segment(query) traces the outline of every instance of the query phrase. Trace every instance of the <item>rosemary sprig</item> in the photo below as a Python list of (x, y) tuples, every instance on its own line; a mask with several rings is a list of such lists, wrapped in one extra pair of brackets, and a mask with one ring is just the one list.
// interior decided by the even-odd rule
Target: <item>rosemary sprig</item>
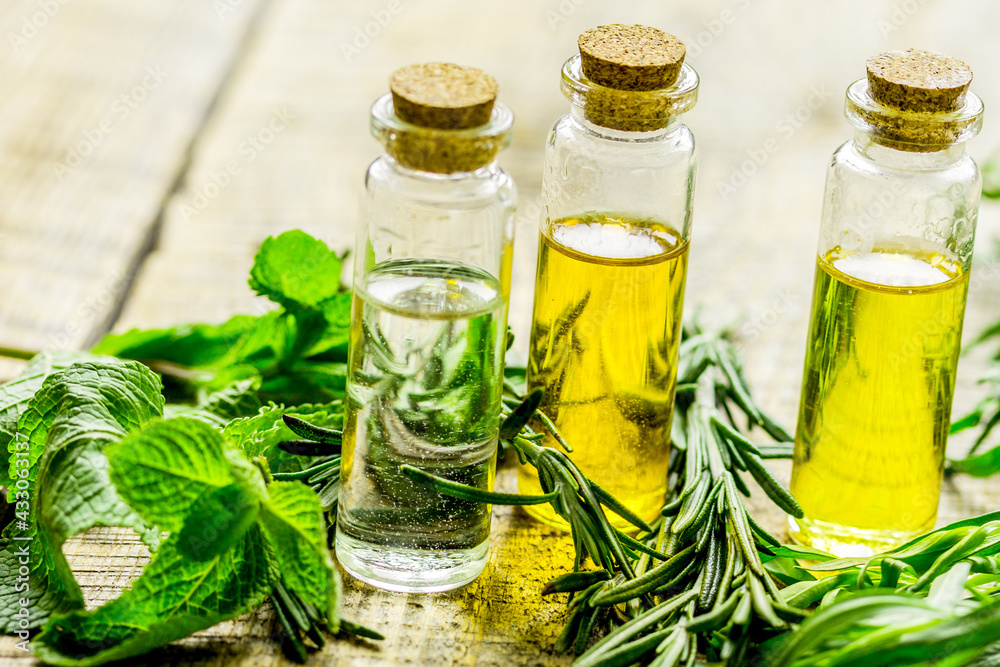
[(380, 641), (385, 637), (374, 630), (348, 620), (341, 618), (335, 630), (329, 627), (322, 612), (312, 604), (305, 602), (279, 580), (272, 589), (271, 598), (281, 630), (282, 647), (287, 657), (299, 663), (306, 663), (309, 650), (305, 642), (306, 638), (318, 649), (325, 645), (324, 634), (332, 631)]
[(341, 453), (342, 432), (313, 425), (299, 418), (288, 415), (283, 415), (284, 424), (303, 440), (282, 441), (278, 446), (285, 451), (293, 454), (316, 457), (315, 462), (309, 467), (295, 473), (274, 473), (273, 478), (279, 481), (301, 481), (307, 484), (319, 497), (321, 507), (327, 515), (330, 534), (328, 540), (332, 543), (340, 481)]
[(622, 571), (633, 577), (630, 554), (634, 555), (633, 546), (622, 545), (628, 538), (614, 529), (607, 518), (606, 509), (617, 514), (642, 530), (651, 531), (651, 527), (585, 476), (565, 453), (536, 444), (537, 436), (526, 423), (533, 413), (520, 409), (522, 405), (538, 407), (542, 393), (536, 390), (513, 410), (507, 409), (507, 414), (500, 433), (516, 433), (513, 437), (504, 440), (505, 446), (514, 450), (522, 462), (532, 465), (538, 472), (543, 494), (538, 496), (490, 492), (452, 482), (404, 465), (401, 470), (411, 479), (442, 493), (470, 500), (495, 504), (522, 505), (549, 502), (558, 514), (569, 523), (576, 548), (575, 569), (580, 571), (587, 556), (608, 571)]
[[(791, 454), (787, 444), (758, 447), (742, 434), (732, 415), (743, 414), (749, 426), (758, 426), (783, 444), (791, 437), (755, 404), (747, 387), (735, 349), (725, 337), (708, 333), (696, 327), (687, 328), (681, 348), (678, 381), (683, 390), (679, 393), (674, 417), (671, 490), (656, 532), (639, 537), (671, 559), (654, 567), (652, 559), (639, 556), (635, 566), (637, 580), (606, 584), (591, 600), (591, 605), (630, 603), (609, 616), (613, 628), (606, 638), (581, 656), (578, 665), (615, 664), (623, 654), (659, 665), (693, 664), (697, 655), (741, 665), (752, 643), (782, 631), (801, 620), (806, 612), (783, 601), (778, 590), (779, 580), (763, 565), (780, 543), (759, 525), (747, 511), (741, 497), (750, 495), (743, 474), (752, 476), (774, 503), (796, 517), (802, 513), (794, 499), (763, 465), (762, 458)], [(649, 640), (652, 635), (662, 638), (657, 644)]]
[[(342, 431), (316, 426), (291, 415), (283, 415), (283, 421), (288, 428), (302, 439), (283, 441), (277, 446), (292, 454), (314, 457), (312, 465), (300, 471), (291, 473), (274, 473), (269, 476), (278, 481), (300, 481), (308, 485), (318, 496), (327, 521), (328, 531), (328, 544), (332, 544), (335, 527), (340, 478)], [(282, 632), (282, 647), (287, 657), (300, 663), (306, 663), (308, 656), (306, 637), (319, 649), (324, 645), (323, 634), (331, 631), (319, 610), (302, 600), (279, 582), (273, 589), (271, 598)], [(378, 640), (385, 639), (379, 632), (341, 617), (337, 631), (365, 638)]]
[[(790, 455), (789, 435), (759, 408), (750, 395), (735, 349), (725, 337), (700, 330), (697, 326), (686, 329), (681, 347), (670, 472), (673, 491), (655, 525), (648, 526), (580, 472), (564, 452), (539, 446), (528, 420), (540, 401), (536, 393), (523, 398), (510, 384), (505, 405), (504, 446), (515, 449), (521, 461), (535, 466), (542, 489), (556, 512), (570, 524), (576, 552), (574, 572), (555, 579), (543, 592), (570, 592), (569, 616), (556, 648), (580, 653), (579, 666), (645, 663), (660, 665), (693, 664), (698, 653), (739, 664), (751, 646), (750, 625), (754, 625), (756, 640), (785, 630), (807, 613), (784, 602), (778, 590), (779, 579), (765, 567), (762, 557), (771, 557), (779, 543), (751, 518), (740, 495), (750, 495), (743, 474), (750, 474), (781, 509), (800, 517), (799, 505), (763, 465), (763, 459)], [(749, 426), (758, 426), (780, 443), (759, 448), (742, 434), (732, 415), (743, 414)], [(610, 527), (605, 511), (614, 511), (641, 530), (637, 538), (631, 538)], [(443, 480), (407, 471), (414, 480), (447, 494), (459, 492)], [(524, 504), (524, 498), (515, 494), (494, 494), (483, 502)], [(586, 651), (596, 629), (610, 630), (605, 638)], [(559, 434), (550, 421), (540, 417), (537, 422), (554, 435)], [(587, 555), (601, 570), (583, 571)]]

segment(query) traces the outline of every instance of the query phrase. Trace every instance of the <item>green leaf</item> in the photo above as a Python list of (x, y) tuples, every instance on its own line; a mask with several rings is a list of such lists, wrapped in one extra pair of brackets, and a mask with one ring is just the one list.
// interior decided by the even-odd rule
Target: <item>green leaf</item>
[[(141, 534), (144, 540), (155, 549), (158, 545), (159, 533), (144, 522), (118, 497), (108, 478), (108, 463), (100, 441), (83, 439), (78, 444), (60, 447), (51, 455), (43, 456), (33, 500), (38, 509), (28, 531), (16, 531), (17, 523), (11, 524), (0, 539), (0, 563), (5, 565), (0, 581), (0, 629), (11, 633), (16, 627), (19, 598), (24, 597), (31, 601), (29, 612), (32, 628), (40, 625), (51, 612), (83, 607), (82, 594), (62, 553), (62, 544), (70, 537), (95, 526), (119, 526), (131, 528)], [(19, 591), (19, 560), (25, 548), (29, 551), (30, 571), (27, 589)], [(29, 537), (30, 541), (17, 540), (16, 537)]]
[[(36, 465), (9, 490), (13, 501), (28, 501), (31, 510), (27, 520), (11, 522), (0, 539), (0, 564), (4, 565), (0, 579), (0, 628), (9, 632), (17, 628), (20, 597), (28, 600), (29, 625), (36, 628), (51, 612), (83, 607), (82, 594), (62, 553), (64, 540), (94, 526), (109, 525), (128, 527), (138, 531), (153, 550), (158, 546), (158, 532), (146, 524), (116, 493), (109, 479), (108, 462), (103, 452), (104, 447), (159, 414), (162, 404), (157, 376), (138, 363), (113, 361), (109, 363), (84, 362), (51, 375), (26, 407), (20, 420), (18, 447), (30, 452)], [(19, 566), (29, 565), (28, 581), (21, 578)]]
[(30, 401), (49, 376), (82, 361), (114, 362), (110, 357), (101, 357), (81, 352), (43, 352), (33, 358), (18, 377), (0, 387), (0, 486), (9, 486), (12, 480), (8, 477), (9, 461), (8, 456), (15, 451), (13, 440), (17, 430), (17, 422)]
[(167, 329), (143, 330), (134, 329), (121, 334), (111, 334), (102, 339), (92, 351), (96, 354), (105, 354), (129, 359), (166, 361), (186, 367), (196, 367), (209, 366), (223, 359), (237, 342), (258, 325), (260, 317), (237, 315), (221, 325), (200, 324), (179, 326)]
[(1000, 472), (1000, 445), (997, 446), (979, 455), (963, 459), (953, 460), (949, 460), (948, 465), (948, 471), (967, 474), (976, 477), (988, 477)]
[(932, 609), (924, 600), (895, 594), (881, 589), (863, 593), (845, 594), (834, 603), (811, 616), (781, 644), (781, 650), (767, 663), (778, 665), (812, 665), (821, 664), (815, 655), (817, 651), (822, 651), (825, 644), (848, 644), (855, 637), (850, 632), (859, 625), (880, 626), (898, 623), (901, 635), (910, 623), (915, 625), (928, 619), (941, 618), (942, 614)]
[(774, 556), (768, 556), (762, 555), (761, 560), (765, 562), (771, 558), (779, 558), (798, 559), (810, 561), (830, 561), (835, 559), (835, 556), (823, 551), (809, 547), (797, 545), (789, 545), (785, 544), (773, 549)]
[(260, 516), (260, 524), (273, 552), (278, 574), (288, 589), (297, 595), (302, 601), (313, 605), (324, 613), (331, 631), (336, 633), (339, 620), (338, 612), (340, 589), (339, 575), (333, 564), (326, 542), (325, 523), (317, 495), (306, 486), (295, 482), (274, 482), (268, 486), (269, 499), (263, 506)]
[(822, 563), (803, 566), (812, 572), (833, 571), (857, 567), (867, 568), (873, 565), (877, 565), (885, 558), (894, 558), (913, 566), (916, 571), (920, 572), (930, 566), (939, 555), (952, 547), (975, 529), (992, 522), (1000, 521), (1000, 511), (997, 511), (958, 521), (915, 538), (889, 551), (867, 558), (853, 557), (831, 560)]
[(185, 557), (173, 541), (168, 541), (133, 585), (118, 598), (91, 612), (82, 611), (53, 617), (32, 643), (36, 655), (48, 664), (84, 667), (136, 656), (197, 631), (243, 614), (262, 602), (270, 588), (269, 567), (270, 558), (260, 529), (253, 525), (230, 549), (207, 560), (200, 561)]
[(341, 260), (325, 243), (299, 230), (293, 230), (265, 240), (256, 256), (249, 281), (250, 287), (260, 295), (265, 296), (293, 312), (310, 307), (316, 307), (340, 291)]
[[(203, 422), (188, 418), (179, 418), (154, 423), (107, 448), (106, 453), (112, 465), (111, 478), (122, 497), (144, 518), (168, 531), (180, 531), (204, 497), (209, 496), (230, 485), (245, 484), (247, 493), (256, 493), (259, 498), (264, 498), (263, 480), (259, 471), (239, 452), (228, 446), (218, 432)], [(199, 521), (219, 521), (220, 525), (230, 525), (236, 520), (229, 515), (220, 517), (194, 517)], [(234, 516), (243, 512), (241, 508), (232, 508)]]
[(171, 418), (184, 416), (194, 418), (221, 429), (228, 425), (232, 420), (252, 415), (260, 409), (261, 403), (257, 395), (261, 382), (260, 377), (255, 374), (248, 378), (236, 380), (217, 391), (206, 396), (196, 405), (168, 404), (165, 408), (165, 417)]
[(526, 380), (526, 368), (522, 366), (516, 366), (509, 363), (504, 367), (504, 373), (505, 383), (509, 385), (516, 393), (522, 395), (527, 393)]
[(197, 406), (201, 410), (216, 417), (227, 424), (234, 419), (252, 415), (262, 406), (256, 395), (261, 383), (259, 376), (253, 376), (236, 380), (219, 390), (204, 396)]
[(200, 562), (219, 555), (232, 547), (246, 532), (258, 517), (262, 501), (258, 493), (241, 483), (234, 483), (216, 489), (198, 498), (192, 506), (177, 537), (178, 552)]
[(267, 458), (272, 472), (297, 472), (312, 462), (306, 457), (299, 457), (283, 451), (277, 445), (282, 441), (296, 439), (298, 436), (286, 426), (281, 416), (287, 414), (307, 421), (317, 426), (336, 429), (341, 429), (343, 425), (343, 406), (339, 400), (328, 404), (316, 405), (299, 405), (292, 408), (272, 404), (262, 407), (255, 416), (235, 420), (226, 427), (224, 435), (251, 459), (261, 456)]
[[(272, 367), (285, 357), (294, 344), (296, 333), (295, 320), (279, 309), (257, 318), (251, 327), (247, 329), (241, 337), (234, 341), (224, 355), (212, 366), (221, 369), (227, 366), (247, 365), (259, 370)], [(227, 383), (232, 378), (226, 377)], [(215, 388), (219, 388), (217, 381)]]
[(265, 380), (259, 394), (262, 401), (269, 401), (291, 405), (306, 403), (326, 403), (343, 398), (346, 385), (347, 368), (345, 363), (299, 362), (279, 374)]
[(342, 292), (331, 297), (322, 304), (323, 314), (327, 324), (326, 330), (322, 336), (308, 351), (304, 356), (317, 360), (341, 362), (346, 362), (350, 335), (352, 296), (351, 292)]
[[(159, 378), (145, 367), (135, 362), (116, 362), (110, 363), (86, 362), (77, 364), (50, 376), (26, 407), (18, 422), (19, 438), (28, 443), (32, 474), (28, 477), (33, 480), (37, 461), (46, 447), (47, 440), (51, 439), (58, 443), (69, 441), (76, 435), (88, 432), (96, 433), (116, 439), (162, 413), (163, 403)], [(13, 460), (10, 473), (15, 474)]]
[(1000, 629), (1000, 601), (993, 601), (963, 614), (955, 615), (944, 609), (935, 608), (926, 601), (882, 591), (872, 591), (868, 593), (843, 595), (833, 604), (812, 616), (796, 631), (785, 637), (780, 650), (768, 663), (778, 665), (875, 667), (883, 665), (963, 665), (994, 641)]
[(927, 598), (929, 604), (936, 607), (948, 609), (954, 609), (965, 593), (966, 583), (971, 571), (971, 564), (967, 562), (960, 562), (948, 570), (946, 574), (935, 579), (929, 590)]

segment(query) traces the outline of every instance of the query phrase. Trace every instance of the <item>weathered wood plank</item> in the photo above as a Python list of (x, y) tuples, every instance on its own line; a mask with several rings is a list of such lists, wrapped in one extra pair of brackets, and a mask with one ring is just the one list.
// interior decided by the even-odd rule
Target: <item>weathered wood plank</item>
[[(451, 0), (400, 1), (365, 42), (364, 31), (391, 4), (382, 0), (352, 3), (323, 0), (275, 0), (194, 149), (183, 181), (166, 206), (160, 244), (144, 265), (116, 328), (164, 326), (184, 321), (219, 321), (236, 312), (254, 312), (266, 306), (244, 287), (253, 252), (265, 236), (298, 226), (340, 248), (352, 247), (357, 193), (365, 167), (379, 149), (366, 132), (368, 104), (385, 90), (388, 73), (405, 63), (438, 59), (475, 64), (498, 76), (502, 97), (517, 113), (515, 144), (501, 159), (519, 183), (521, 200), (511, 320), (524, 351), (533, 279), (542, 149), (547, 128), (567, 107), (558, 90), (558, 71), (580, 30), (610, 21), (641, 21), (669, 29), (693, 45), (688, 56), (703, 78), (702, 99), (688, 120), (700, 142), (701, 160), (687, 302), (689, 312), (701, 304), (709, 321), (742, 329), (749, 379), (762, 403), (790, 427), (795, 420), (824, 170), (830, 152), (851, 133), (841, 115), (843, 88), (862, 74), (864, 57), (883, 48), (923, 45), (964, 57), (976, 71), (975, 87), (991, 109), (1000, 106), (1000, 56), (989, 38), (1000, 9), (984, 0), (928, 3), (897, 21), (894, 0), (858, 0), (800, 9), (784, 3), (752, 3), (718, 0), (681, 6), (651, 1), (622, 6), (604, 3), (515, 0), (487, 5)], [(480, 581), (461, 591), (435, 596), (391, 595), (354, 582), (346, 586), (344, 614), (386, 632), (388, 639), (380, 649), (366, 643), (332, 642), (311, 662), (326, 664), (565, 664), (568, 659), (550, 654), (559, 627), (562, 600), (540, 601), (539, 586), (571, 563), (569, 540), (529, 522), (519, 510), (496, 508), (490, 564)], [(176, 665), (287, 665), (271, 638), (275, 620), (266, 606), (254, 614), (194, 635), (135, 664)], [(96, 531), (67, 545), (91, 605), (112, 598), (145, 561), (140, 544), (118, 531)], [(946, 483), (941, 512), (942, 522), (996, 508), (1000, 496), (997, 481), (957, 478)], [(976, 269), (987, 279), (973, 280), (966, 329), (970, 335), (998, 316), (1000, 273)], [(983, 355), (962, 358), (956, 411), (973, 405)], [(988, 201), (981, 216), (978, 253), (983, 257), (1000, 231), (1000, 207)], [(778, 145), (731, 194), (723, 188), (772, 137)], [(979, 160), (1000, 142), (1000, 126), (987, 120), (987, 128), (971, 149)], [(751, 503), (766, 526), (781, 533), (782, 520), (758, 493)], [(779, 123), (796, 112), (806, 117), (788, 134)], [(47, 246), (37, 243), (17, 255), (35, 261)], [(509, 467), (498, 474), (498, 485), (510, 490), (514, 478)], [(22, 657), (3, 638), (0, 661)], [(31, 174), (42, 169), (30, 155), (17, 165)], [(61, 148), (90, 125), (81, 123), (62, 140)], [(134, 140), (156, 127), (137, 123)], [(813, 107), (807, 107), (816, 90), (829, 92)], [(100, 104), (92, 102), (92, 118), (101, 119)], [(789, 465), (773, 466), (787, 480)], [(80, 77), (99, 75), (80, 67)], [(200, 42), (191, 51), (213, 48)]]
[(153, 240), (162, 205), (186, 162), (188, 149), (236, 56), (262, 0), (246, 0), (238, 10), (220, 18), (211, 3), (192, 0), (164, 3), (130, 3), (119, 0), (15, 1), (0, 6), (0, 35), (4, 36), (0, 67), (4, 104), (0, 106), (0, 285), (0, 345), (28, 349), (75, 349), (92, 341), (112, 324), (137, 268)]

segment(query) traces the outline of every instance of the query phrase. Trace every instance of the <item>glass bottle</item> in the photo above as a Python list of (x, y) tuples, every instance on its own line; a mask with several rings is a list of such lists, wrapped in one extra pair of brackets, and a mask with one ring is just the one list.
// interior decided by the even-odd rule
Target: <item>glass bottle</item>
[[(581, 34), (580, 53), (567, 61), (562, 70), (562, 90), (571, 103), (569, 114), (558, 120), (548, 136), (543, 179), (543, 208), (528, 368), (528, 387), (545, 389), (543, 408), (573, 448), (571, 457), (585, 473), (645, 520), (657, 517), (666, 492), (670, 436), (696, 165), (694, 138), (679, 117), (697, 102), (697, 73), (683, 61), (685, 47), (679, 39), (656, 29), (637, 25), (608, 25)], [(566, 529), (568, 525), (546, 504), (524, 508), (541, 521)], [(521, 493), (541, 492), (535, 470), (523, 466), (518, 473)], [(631, 526), (613, 515), (608, 518), (622, 530)]]
[(404, 464), (457, 482), (493, 490), (512, 254), (516, 193), (512, 179), (496, 165), (496, 154), (510, 143), (514, 115), (495, 99), (496, 83), (479, 69), (436, 63), (405, 67), (391, 75), (389, 93), (375, 102), (371, 111), (371, 130), (386, 152), (371, 164), (365, 180), (358, 233), (336, 549), (339, 562), (351, 575), (384, 589), (428, 593), (456, 588), (473, 580), (486, 566), (491, 506), (441, 495), (410, 480), (400, 469)]
[(965, 152), (965, 142), (979, 133), (984, 105), (967, 89), (973, 74), (962, 62), (933, 53), (912, 50), (883, 53), (867, 60), (868, 75), (847, 88), (846, 115), (856, 134), (835, 152), (827, 177), (790, 490), (804, 509), (806, 519), (789, 518), (790, 536), (796, 541), (844, 556), (866, 555), (896, 545), (932, 528), (936, 517), (981, 187), (979, 168)]

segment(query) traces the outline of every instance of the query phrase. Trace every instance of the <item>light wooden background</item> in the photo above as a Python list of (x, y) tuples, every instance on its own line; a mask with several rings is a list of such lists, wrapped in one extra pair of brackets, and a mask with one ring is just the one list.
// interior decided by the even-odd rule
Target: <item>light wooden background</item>
[[(794, 425), (823, 181), (829, 154), (852, 134), (842, 115), (844, 88), (863, 74), (865, 57), (887, 48), (919, 47), (962, 57), (975, 71), (974, 89), (987, 103), (986, 128), (968, 149), (982, 163), (1000, 144), (1000, 52), (996, 40), (1000, 6), (989, 0), (845, 0), (837, 3), (754, 0), (603, 2), (596, 0), (369, 0), (348, 3), (341, 0), (5, 0), (0, 6), (0, 347), (83, 349), (109, 330), (214, 320), (267, 307), (244, 284), (254, 251), (266, 236), (302, 227), (338, 248), (352, 247), (357, 195), (364, 171), (379, 149), (367, 133), (368, 106), (387, 89), (388, 73), (406, 63), (443, 60), (478, 66), (494, 74), (517, 117), (514, 145), (500, 160), (517, 181), (521, 197), (511, 319), (524, 353), (531, 304), (542, 153), (547, 129), (568, 108), (558, 89), (560, 65), (573, 53), (578, 32), (605, 22), (642, 22), (676, 33), (689, 45), (689, 60), (703, 77), (699, 103), (687, 119), (700, 144), (700, 167), (686, 309), (742, 331), (747, 369), (757, 397), (784, 425)], [(377, 627), (388, 636), (382, 645), (332, 641), (311, 664), (562, 665), (570, 661), (550, 651), (560, 627), (562, 600), (541, 601), (541, 584), (570, 565), (570, 542), (529, 522), (520, 511), (497, 508), (490, 566), (477, 582), (461, 591), (435, 596), (397, 596), (348, 582), (344, 614)], [(275, 619), (266, 606), (249, 617), (221, 625), (132, 664), (265, 665), (286, 664), (271, 637)], [(114, 597), (140, 570), (148, 555), (138, 543), (116, 531), (94, 531), (66, 546), (92, 606)], [(1000, 266), (991, 250), (1000, 233), (1000, 204), (983, 202), (965, 339), (1000, 317)], [(997, 508), (1000, 482), (960, 478), (947, 487), (940, 518), (948, 520)], [(955, 411), (973, 406), (986, 354), (981, 350), (962, 358)], [(10, 638), (1, 638), (0, 664), (28, 665)], [(16, 374), (19, 364), (0, 361), (0, 378)], [(503, 489), (514, 484), (509, 467), (498, 476)], [(782, 518), (763, 511), (761, 519), (777, 529)]]

